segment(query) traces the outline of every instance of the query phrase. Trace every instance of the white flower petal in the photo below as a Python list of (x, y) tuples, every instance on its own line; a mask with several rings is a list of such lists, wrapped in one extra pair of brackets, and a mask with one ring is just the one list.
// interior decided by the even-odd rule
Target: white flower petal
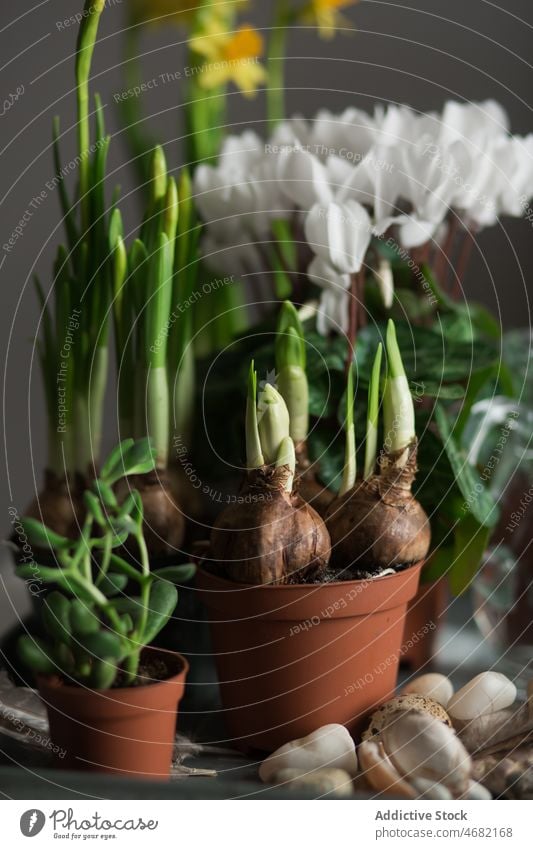
[(372, 224), (365, 208), (354, 201), (349, 200), (342, 204), (330, 203), (325, 206), (316, 203), (307, 215), (305, 222), (305, 235), (312, 250), (326, 262), (333, 266), (339, 273), (346, 274), (358, 272), (362, 266), (366, 252), (372, 236)]
[(290, 200), (303, 210), (308, 210), (317, 202), (327, 204), (334, 198), (329, 182), (327, 170), (317, 158), (307, 151), (302, 149), (295, 149), (286, 155), (282, 161), (279, 175), (282, 182), (282, 189)]

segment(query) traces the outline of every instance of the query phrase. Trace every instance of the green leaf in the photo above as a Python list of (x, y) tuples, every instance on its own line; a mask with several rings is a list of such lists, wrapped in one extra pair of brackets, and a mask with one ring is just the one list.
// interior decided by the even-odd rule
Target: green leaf
[(111, 509), (116, 509), (118, 506), (118, 502), (112, 487), (102, 480), (96, 479), (93, 485), (94, 490), (105, 506)]
[(42, 616), (43, 623), (49, 635), (55, 641), (69, 644), (71, 635), (70, 610), (70, 602), (64, 595), (57, 591), (52, 591), (45, 599), (43, 603)]
[(99, 499), (90, 491), (86, 490), (83, 495), (84, 502), (87, 509), (90, 514), (101, 527), (105, 528), (107, 524)]
[(70, 602), (70, 623), (74, 634), (83, 636), (95, 633), (100, 630), (101, 624), (99, 619), (92, 608), (86, 603), (77, 598)]
[(470, 415), (472, 407), (484, 386), (497, 375), (497, 365), (493, 364), (489, 365), (473, 374), (471, 380), (469, 380), (466, 392), (463, 391), (464, 400), (454, 427), (454, 433), (459, 443)]
[(91, 673), (88, 682), (89, 685), (94, 689), (106, 690), (111, 688), (117, 676), (119, 670), (116, 666), (104, 660), (93, 662)]
[(25, 634), (20, 637), (17, 644), (18, 651), (21, 661), (28, 667), (36, 672), (44, 674), (52, 674), (56, 669), (55, 665), (51, 658), (52, 651), (48, 644), (42, 640)]
[(134, 440), (129, 438), (120, 442), (107, 457), (101, 469), (100, 478), (104, 480), (104, 481), (119, 470), (122, 470), (124, 462), (123, 458), (134, 445)]
[(124, 590), (128, 582), (128, 578), (127, 575), (110, 572), (108, 572), (98, 584), (98, 588), (109, 598), (118, 594)]
[(454, 555), (449, 574), (450, 589), (455, 596), (464, 592), (469, 586), (480, 566), (491, 534), (491, 528), (481, 525), (472, 515), (468, 515), (459, 522), (455, 529), (454, 536)]
[(448, 458), (454, 473), (457, 484), (464, 499), (463, 508), (464, 515), (469, 511), (480, 524), (492, 528), (498, 520), (498, 512), (496, 504), (484, 484), (479, 478), (474, 468), (468, 462), (464, 453), (459, 447), (452, 432), (452, 428), (447, 414), (442, 405), (437, 404), (435, 408), (435, 420)]
[(123, 657), (124, 651), (122, 641), (118, 635), (110, 631), (99, 630), (98, 632), (85, 635), (80, 641), (85, 649), (94, 656), (102, 660), (109, 659), (119, 660)]
[(151, 574), (156, 578), (168, 581), (175, 584), (181, 584), (191, 580), (194, 576), (196, 572), (196, 567), (193, 563), (176, 566), (170, 566), (155, 570)]
[(125, 475), (144, 474), (154, 469), (155, 463), (155, 450), (152, 445), (150, 440), (147, 436), (146, 438), (138, 440), (131, 446), (124, 457)]
[(29, 543), (34, 546), (45, 549), (64, 549), (69, 548), (73, 541), (54, 532), (35, 519), (28, 517), (22, 517), (21, 523), (28, 538)]
[(139, 638), (140, 642), (145, 645), (149, 645), (166, 624), (176, 608), (178, 593), (174, 585), (166, 581), (159, 580), (154, 582), (150, 590), (149, 607), (145, 631)]

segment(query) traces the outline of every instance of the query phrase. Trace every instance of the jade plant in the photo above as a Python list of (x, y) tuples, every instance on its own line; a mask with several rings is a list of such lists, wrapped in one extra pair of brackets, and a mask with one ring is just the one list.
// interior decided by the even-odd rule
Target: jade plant
[(297, 482), (298, 490), (303, 499), (311, 504), (323, 516), (334, 496), (332, 492), (321, 485), (317, 477), (317, 463), (312, 465), (309, 459), (307, 442), (309, 427), (309, 389), (306, 368), (306, 341), (302, 324), (295, 306), (289, 301), (284, 301), (281, 307), (278, 319), (275, 346), (276, 377), (278, 389), (288, 408), (290, 421), (289, 432), (294, 443), (297, 463)]
[(296, 461), (294, 442), (290, 434), (290, 416), (284, 399), (274, 386), (268, 383), (257, 393), (257, 377), (252, 360), (249, 373), (246, 412), (246, 478), (240, 494), (234, 503), (225, 508), (216, 520), (211, 536), (212, 557), (231, 579), (248, 584), (285, 583), (310, 578), (318, 580), (328, 564), (330, 553), (330, 540), (324, 522), (316, 511), (298, 495), (294, 488)]
[[(86, 517), (75, 540), (58, 535), (34, 519), (26, 518), (23, 522), (30, 544), (53, 551), (57, 567), (38, 566), (40, 578), (51, 588), (43, 603), (42, 616), (44, 638), (24, 634), (19, 641), (19, 651), (22, 661), (36, 673), (43, 675), (58, 674), (68, 681), (98, 689), (132, 685), (136, 680), (143, 648), (151, 643), (170, 618), (176, 606), (178, 593), (176, 586), (192, 576), (194, 569), (192, 565), (170, 566), (152, 571), (143, 531), (143, 507), (139, 492), (133, 488), (121, 505), (116, 498), (114, 487), (125, 478), (146, 473), (154, 468), (155, 450), (148, 439), (125, 440), (114, 449), (103, 465), (99, 476), (84, 494)], [(136, 565), (126, 561), (119, 552), (128, 538), (132, 538), (137, 545), (138, 559)], [(36, 563), (20, 565), (16, 573), (23, 578), (35, 576)], [(124, 593), (128, 585), (136, 585), (136, 594), (128, 597)]]
[(417, 443), (413, 400), (398, 345), (394, 323), (390, 320), (387, 327), (386, 346), (388, 369), (383, 391), (384, 446), (378, 458), (377, 453), (382, 346), (378, 346), (372, 369), (368, 397), (364, 474), (357, 479), (354, 412), (353, 368), (349, 370), (346, 397), (346, 445), (345, 460), (339, 497), (330, 505), (326, 519), (332, 542), (332, 561), (336, 567), (346, 569), (355, 568), (371, 575), (389, 568), (405, 567), (425, 560), (430, 544), (429, 518), (411, 492), (416, 472)]

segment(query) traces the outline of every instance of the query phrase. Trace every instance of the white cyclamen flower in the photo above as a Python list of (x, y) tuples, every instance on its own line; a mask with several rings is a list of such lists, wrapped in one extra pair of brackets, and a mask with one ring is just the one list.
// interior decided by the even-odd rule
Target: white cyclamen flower
[(361, 268), (372, 236), (372, 224), (366, 209), (360, 204), (352, 200), (342, 203), (332, 202), (326, 205), (316, 204), (312, 207), (305, 219), (305, 234), (312, 251), (341, 274), (350, 274), (358, 272)]
[(348, 318), (350, 274), (340, 274), (320, 257), (315, 256), (309, 265), (307, 273), (310, 280), (322, 289), (317, 314), (317, 329), (320, 334), (327, 335), (330, 331), (337, 332), (346, 332), (348, 327)]

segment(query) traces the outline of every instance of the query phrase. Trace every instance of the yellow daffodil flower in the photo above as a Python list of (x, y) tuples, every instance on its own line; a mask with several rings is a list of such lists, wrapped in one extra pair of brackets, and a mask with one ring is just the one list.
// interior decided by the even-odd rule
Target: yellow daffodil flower
[(199, 13), (203, 13), (221, 18), (227, 17), (247, 5), (248, 0), (221, 0), (217, 2), (197, 0), (129, 0), (131, 21), (135, 24), (147, 24), (155, 26), (162, 26), (170, 24), (181, 25), (189, 24), (196, 19)]
[(339, 10), (356, 4), (360, 0), (310, 0), (309, 4), (304, 8), (302, 16), (304, 20), (313, 22), (317, 27), (321, 36), (328, 39), (334, 36), (336, 28), (340, 26), (349, 26), (350, 22), (342, 16)]
[(192, 51), (205, 59), (204, 63), (197, 69), (197, 84), (207, 90), (215, 88), (232, 81), (248, 98), (254, 96), (257, 88), (266, 78), (266, 71), (257, 59), (263, 52), (263, 38), (255, 28), (247, 24), (243, 25), (235, 32), (227, 32), (215, 19), (211, 19), (201, 34), (196, 35), (190, 40), (189, 45)]

